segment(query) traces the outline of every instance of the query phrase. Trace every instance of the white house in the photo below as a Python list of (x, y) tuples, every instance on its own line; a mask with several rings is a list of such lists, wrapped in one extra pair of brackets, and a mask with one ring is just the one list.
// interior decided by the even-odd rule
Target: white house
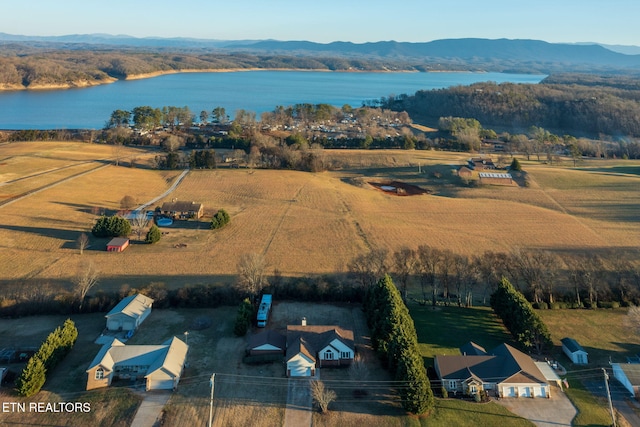
[(106, 325), (108, 330), (113, 331), (135, 331), (139, 326), (148, 316), (151, 312), (152, 308), (153, 299), (140, 294), (136, 294), (123, 299), (105, 316), (107, 320)]
[(618, 363), (613, 363), (611, 364), (613, 371), (614, 377), (629, 391), (632, 397), (638, 397), (640, 390), (640, 364)]
[(287, 345), (286, 354), (287, 376), (294, 377), (300, 376), (304, 377), (315, 376), (316, 369), (322, 367), (332, 367), (347, 366), (351, 364), (355, 355), (353, 332), (336, 326), (310, 326), (304, 325), (287, 325)]
[(562, 350), (569, 358), (574, 364), (579, 364), (584, 365), (588, 364), (588, 354), (580, 345), (577, 341), (571, 338), (566, 337), (561, 340), (562, 344)]
[(134, 380), (145, 379), (146, 391), (165, 389), (171, 390), (176, 388), (182, 374), (187, 353), (188, 346), (178, 338), (174, 337), (160, 345), (127, 345), (116, 339), (109, 343), (104, 345), (95, 357), (86, 371), (88, 375), (86, 390), (110, 386), (114, 379)]

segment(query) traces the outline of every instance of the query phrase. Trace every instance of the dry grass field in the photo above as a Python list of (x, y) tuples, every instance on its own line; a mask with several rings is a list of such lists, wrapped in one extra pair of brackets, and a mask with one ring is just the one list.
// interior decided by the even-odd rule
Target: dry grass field
[[(515, 246), (563, 251), (579, 249), (628, 251), (640, 242), (640, 176), (636, 162), (589, 161), (579, 169), (523, 163), (531, 178), (531, 187), (466, 187), (452, 173), (468, 156), (464, 153), (425, 151), (352, 151), (340, 150), (324, 152), (325, 159), (343, 166), (336, 171), (320, 173), (274, 170), (224, 169), (191, 172), (167, 199), (192, 200), (204, 203), (207, 215), (199, 222), (179, 222), (167, 228), (161, 242), (152, 246), (134, 243), (124, 254), (112, 254), (104, 252), (105, 239), (91, 238), (91, 247), (81, 257), (74, 243), (81, 232), (88, 232), (96, 219), (96, 209), (117, 210), (121, 199), (130, 194), (141, 204), (165, 192), (180, 171), (157, 171), (141, 168), (106, 166), (0, 207), (0, 245), (5, 254), (0, 260), (0, 280), (4, 283), (21, 280), (68, 284), (82, 262), (93, 261), (102, 272), (101, 287), (117, 290), (123, 284), (142, 286), (154, 281), (173, 287), (190, 284), (233, 281), (239, 257), (248, 252), (264, 253), (270, 271), (277, 269), (285, 276), (341, 273), (353, 257), (372, 248), (395, 249), (426, 244), (470, 255), (485, 250), (508, 251)], [(20, 143), (0, 147), (0, 176), (5, 182), (0, 191), (13, 187), (12, 193), (40, 188), (82, 170), (97, 167), (113, 154), (107, 146), (74, 143)], [(379, 191), (367, 181), (399, 180), (431, 191), (429, 195), (399, 197)], [(231, 224), (219, 231), (208, 230), (208, 218), (221, 207), (231, 213)]]

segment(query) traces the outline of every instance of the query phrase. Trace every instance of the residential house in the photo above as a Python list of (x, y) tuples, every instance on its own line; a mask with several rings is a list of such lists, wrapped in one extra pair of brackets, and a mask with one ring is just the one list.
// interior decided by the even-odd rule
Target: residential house
[(630, 393), (631, 397), (636, 397), (640, 396), (640, 364), (632, 363), (613, 363), (611, 364), (614, 376)]
[(476, 157), (478, 158), (472, 158), (468, 160), (468, 166), (470, 169), (478, 171), (491, 170), (495, 169), (496, 167), (494, 163), (491, 158)]
[(105, 316), (107, 320), (106, 323), (107, 329), (111, 331), (135, 331), (139, 326), (148, 316), (151, 312), (152, 308), (153, 299), (141, 294), (135, 294), (123, 299)]
[(574, 364), (584, 365), (588, 364), (588, 354), (580, 345), (577, 341), (571, 338), (567, 337), (561, 340), (562, 344), (562, 350), (569, 358)]
[(461, 348), (462, 356), (435, 356), (434, 365), (436, 372), (447, 392), (455, 394), (460, 393), (470, 395), (474, 395), (482, 390), (493, 393), (498, 396), (505, 397), (550, 397), (550, 387), (540, 369), (530, 357), (507, 344), (503, 344), (488, 352), (475, 343), (469, 343)]
[(162, 215), (175, 219), (184, 219), (201, 218), (204, 213), (204, 208), (202, 203), (183, 201), (178, 201), (174, 200), (174, 201), (162, 203), (161, 212)]
[(86, 390), (90, 390), (109, 386), (115, 378), (134, 381), (144, 379), (146, 390), (175, 390), (182, 375), (186, 358), (188, 347), (184, 342), (174, 337), (160, 345), (127, 345), (116, 339), (102, 347), (91, 363), (87, 371), (87, 379)]
[(347, 366), (351, 364), (355, 355), (355, 348), (353, 331), (336, 326), (307, 326), (304, 320), (302, 325), (291, 325), (287, 326), (286, 342), (287, 346), (286, 351), (287, 377), (304, 377), (315, 376), (316, 369), (322, 367), (330, 367)]
[(130, 242), (131, 241), (127, 238), (117, 237), (110, 240), (107, 244), (107, 251), (110, 252), (122, 252), (129, 246)]

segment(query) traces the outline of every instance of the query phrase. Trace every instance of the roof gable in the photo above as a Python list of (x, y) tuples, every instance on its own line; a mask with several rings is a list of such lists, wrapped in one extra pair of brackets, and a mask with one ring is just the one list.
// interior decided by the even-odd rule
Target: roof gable
[(142, 316), (144, 312), (150, 309), (154, 300), (142, 294), (135, 294), (122, 299), (112, 310), (107, 313), (106, 318), (116, 315), (121, 314), (134, 318), (138, 318)]

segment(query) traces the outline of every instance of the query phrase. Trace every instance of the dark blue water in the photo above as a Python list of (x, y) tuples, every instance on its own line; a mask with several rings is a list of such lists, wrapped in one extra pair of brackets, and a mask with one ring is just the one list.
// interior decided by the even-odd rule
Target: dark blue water
[(273, 110), (277, 105), (287, 106), (299, 103), (326, 103), (340, 107), (346, 104), (359, 108), (365, 100), (379, 99), (394, 94), (412, 94), (419, 90), (434, 89), (485, 81), (523, 83), (538, 83), (546, 76), (493, 73), (368, 73), (285, 71), (248, 71), (243, 72), (171, 74), (143, 80), (121, 81), (106, 85), (88, 88), (63, 90), (0, 92), (0, 129), (45, 129), (102, 128), (115, 109), (130, 110), (137, 106), (149, 105), (155, 108), (166, 106), (188, 106), (197, 118), (203, 109), (209, 112), (218, 106), (224, 107), (231, 116), (238, 108), (256, 112), (259, 119), (261, 112)]

